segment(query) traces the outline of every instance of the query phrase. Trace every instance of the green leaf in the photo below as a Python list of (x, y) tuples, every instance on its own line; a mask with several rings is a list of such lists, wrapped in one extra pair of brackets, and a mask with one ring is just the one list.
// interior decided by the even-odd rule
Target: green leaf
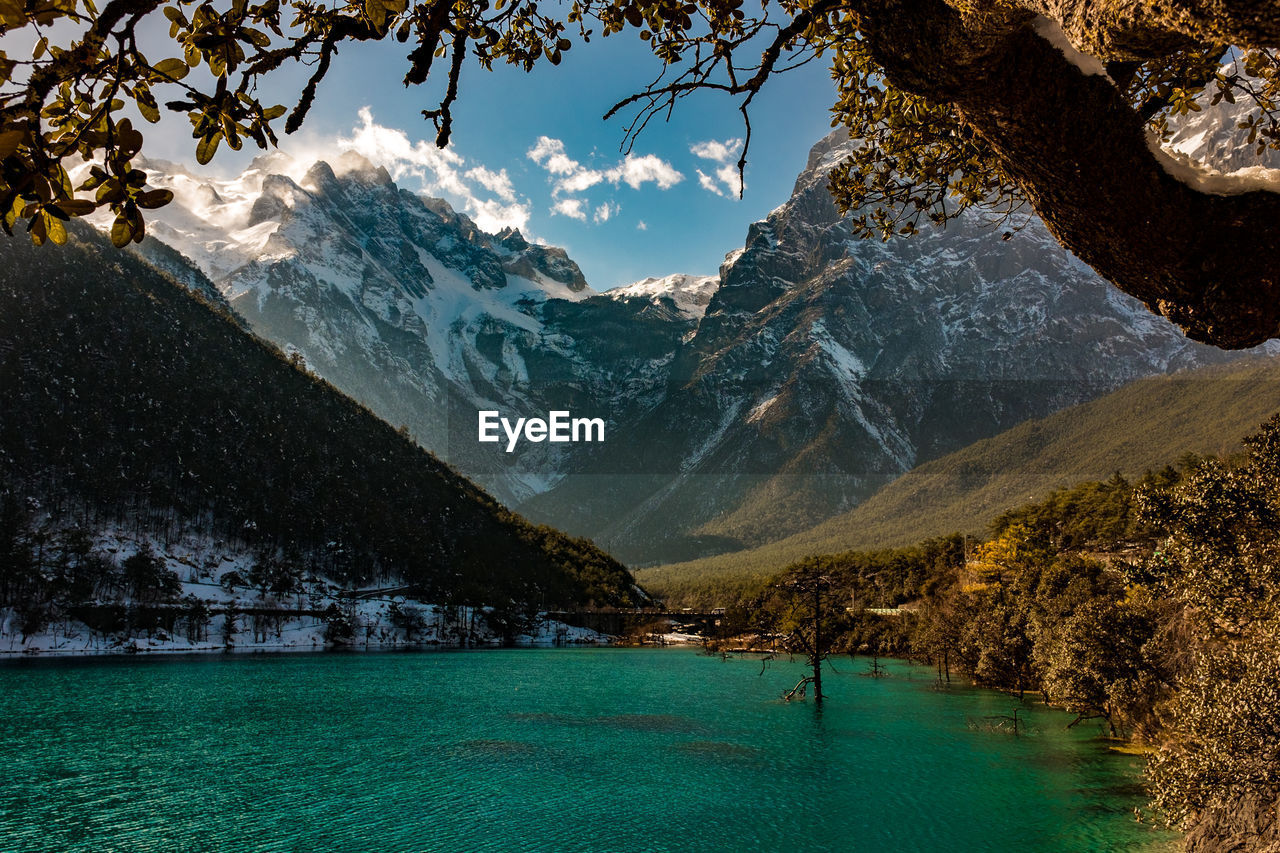
[(154, 98), (147, 92), (143, 90), (138, 90), (135, 95), (135, 99), (139, 112), (148, 122), (155, 123), (159, 121), (161, 116)]
[(45, 226), (49, 239), (54, 243), (58, 245), (64, 245), (67, 241), (67, 232), (63, 222), (53, 216), (48, 209), (41, 214), (45, 219)]
[(197, 161), (202, 165), (208, 164), (213, 159), (221, 139), (221, 132), (216, 132), (210, 135), (202, 137), (197, 146), (196, 153)]
[(7, 233), (12, 234), (12, 227), (23, 214), (27, 203), (15, 192), (9, 192), (0, 203), (0, 210), (4, 210), (4, 229)]
[(45, 223), (43, 215), (36, 215), (32, 219), (28, 227), (28, 231), (31, 237), (33, 244), (37, 246), (42, 246), (46, 239), (47, 235)]
[(86, 199), (67, 199), (58, 203), (59, 207), (70, 216), (83, 216), (91, 213), (98, 207), (93, 202)]
[(26, 25), (28, 21), (25, 11), (25, 4), (20, 0), (0, 0), (0, 22), (10, 29), (17, 29)]
[(147, 209), (155, 209), (163, 206), (171, 202), (174, 196), (173, 191), (166, 189), (155, 189), (139, 194), (136, 198), (137, 204), (141, 207)]
[(117, 217), (114, 221), (110, 233), (110, 238), (113, 245), (117, 248), (122, 248), (127, 245), (133, 238), (133, 234), (130, 226), (127, 220), (122, 217)]
[(6, 158), (14, 153), (25, 137), (27, 131), (21, 130), (12, 130), (0, 133), (0, 159)]
[(133, 128), (130, 120), (126, 118), (120, 121), (116, 128), (118, 143), (121, 152), (127, 159), (141, 150), (143, 142), (142, 134)]
[(242, 32), (256, 47), (265, 48), (270, 46), (271, 40), (269, 36), (262, 32), (251, 28), (244, 28)]
[(184, 60), (175, 58), (167, 58), (157, 63), (154, 67), (155, 71), (167, 78), (174, 80), (181, 80), (188, 74), (190, 66)]
[(385, 24), (387, 16), (387, 9), (383, 4), (382, 0), (365, 0), (364, 7), (365, 13), (375, 30), (381, 31)]

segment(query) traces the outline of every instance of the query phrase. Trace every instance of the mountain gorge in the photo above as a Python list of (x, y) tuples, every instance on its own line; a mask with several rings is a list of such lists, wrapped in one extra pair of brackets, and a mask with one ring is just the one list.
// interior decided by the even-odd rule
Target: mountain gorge
[[(1034, 218), (1007, 240), (978, 214), (887, 244), (856, 239), (827, 194), (826, 175), (854, 144), (838, 131), (815, 146), (789, 200), (749, 229), (744, 247), (729, 254), (717, 276), (668, 276), (597, 294), (564, 251), (532, 243), (516, 232), (488, 235), (440, 200), (422, 198), (396, 186), (386, 171), (352, 154), (301, 167), (280, 157), (261, 158), (233, 182), (198, 178), (171, 164), (151, 164), (152, 183), (175, 190), (176, 202), (158, 213), (151, 233), (199, 266), (247, 325), (479, 483), (531, 517), (592, 538), (627, 560), (644, 563), (701, 557), (777, 540), (849, 509), (914, 466), (1025, 421), (1101, 395), (1134, 378), (1222, 361), (1230, 356), (1191, 342), (1066, 253)], [(496, 409), (514, 420), (560, 409), (607, 422), (604, 444), (523, 444), (516, 453), (476, 440), (477, 410)], [(1211, 123), (1194, 136), (1213, 155)]]

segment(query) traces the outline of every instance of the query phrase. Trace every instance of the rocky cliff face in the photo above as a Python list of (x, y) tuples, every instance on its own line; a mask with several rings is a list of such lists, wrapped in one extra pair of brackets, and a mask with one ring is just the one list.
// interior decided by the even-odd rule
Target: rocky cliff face
[(697, 330), (673, 359), (670, 389), (660, 404), (628, 428), (628, 441), (593, 450), (557, 487), (525, 504), (525, 511), (592, 534), (630, 560), (672, 560), (761, 543), (808, 527), (852, 505), (912, 466), (1032, 418), (1099, 395), (1131, 379), (1225, 359), (1222, 353), (1187, 341), (1176, 328), (1111, 287), (1071, 256), (1034, 220), (1007, 241), (976, 214), (915, 237), (883, 243), (856, 239), (827, 194), (826, 173), (849, 153), (849, 138), (838, 131), (816, 145), (789, 201), (749, 229), (744, 249), (729, 256)]

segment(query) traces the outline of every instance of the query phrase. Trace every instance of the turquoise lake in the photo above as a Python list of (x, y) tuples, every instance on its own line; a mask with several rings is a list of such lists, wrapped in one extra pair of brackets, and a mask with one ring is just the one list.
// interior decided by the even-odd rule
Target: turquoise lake
[(1022, 737), (992, 730), (989, 717), (1012, 714), (1016, 699), (959, 685), (937, 691), (929, 669), (890, 661), (888, 678), (868, 678), (866, 661), (836, 660), (824, 681), (829, 693), (825, 708), (778, 698), (802, 674), (799, 662), (722, 659), (681, 650), (599, 648), (390, 653), (229, 655), (155, 659), (23, 660), (0, 665), (0, 850), (9, 851), (579, 851), (1025, 851), (1029, 853), (1168, 850), (1172, 837), (1135, 822), (1132, 810), (1143, 803), (1140, 761), (1109, 750), (1093, 723), (1065, 731), (1070, 715), (1026, 704), (1018, 715), (1032, 730)]

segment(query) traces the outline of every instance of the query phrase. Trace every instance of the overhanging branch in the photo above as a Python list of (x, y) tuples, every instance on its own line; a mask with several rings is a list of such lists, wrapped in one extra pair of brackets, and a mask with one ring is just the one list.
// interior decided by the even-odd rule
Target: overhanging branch
[(1053, 234), (1075, 254), (1116, 285), (1184, 328), (1190, 337), (1225, 348), (1248, 348), (1280, 334), (1280, 194), (1256, 191), (1228, 197), (1201, 192), (1167, 174), (1150, 149), (1144, 123), (1107, 78), (1084, 73), (1032, 28), (1030, 12), (984, 17), (979, 28), (942, 0), (866, 0), (856, 3), (860, 26), (874, 57), (893, 85), (926, 98), (954, 104), (964, 121), (987, 142)]

